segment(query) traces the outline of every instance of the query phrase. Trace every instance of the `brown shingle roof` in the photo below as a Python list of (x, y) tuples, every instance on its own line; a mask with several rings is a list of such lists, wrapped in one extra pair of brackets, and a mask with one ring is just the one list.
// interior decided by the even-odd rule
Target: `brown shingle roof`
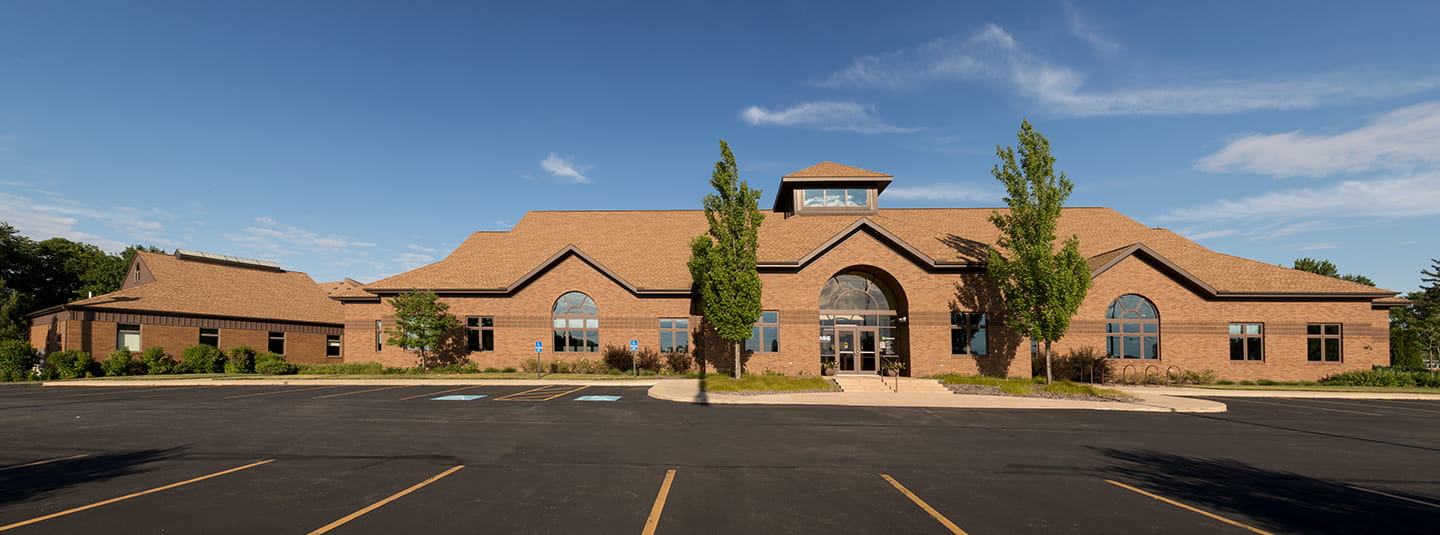
[(271, 271), (177, 258), (169, 255), (140, 252), (138, 258), (154, 275), (156, 280), (100, 296), (71, 303), (67, 307), (134, 311), (319, 323), (343, 323), (343, 305), (326, 297), (325, 290), (304, 273), (289, 271)]
[(352, 290), (359, 289), (365, 285), (361, 282), (348, 278), (338, 281), (317, 283), (327, 296), (332, 296), (347, 294)]
[[(571, 247), (637, 289), (687, 290), (691, 283), (687, 267), (690, 239), (707, 231), (703, 211), (618, 211), (530, 212), (509, 232), (476, 232), (444, 260), (367, 285), (368, 290), (398, 291), (412, 288), (498, 290), (509, 288)], [(1164, 229), (1152, 229), (1109, 208), (1065, 208), (1057, 229), (1057, 236), (1079, 235), (1082, 254), (1091, 257), (1092, 269), (1108, 263), (1132, 245), (1141, 244), (1221, 293), (1299, 293), (1362, 294), (1393, 293), (1341, 280), (1306, 273), (1214, 252)], [(883, 209), (872, 215), (785, 216), (768, 212), (760, 231), (758, 256), (761, 264), (792, 264), (806, 258), (853, 224), (871, 225), (894, 237), (937, 264), (983, 263), (987, 245), (995, 243), (999, 233), (988, 220), (994, 208), (944, 208), (936, 209)]]
[(844, 165), (828, 161), (820, 163), (784, 176), (783, 178), (812, 178), (853, 177), (891, 177), (891, 175), (884, 174), (859, 168)]

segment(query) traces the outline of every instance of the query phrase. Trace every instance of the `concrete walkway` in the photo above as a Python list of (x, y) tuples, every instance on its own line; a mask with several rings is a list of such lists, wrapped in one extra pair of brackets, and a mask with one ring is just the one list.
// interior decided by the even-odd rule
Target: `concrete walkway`
[(1136, 396), (1150, 395), (1190, 397), (1255, 397), (1337, 399), (1411, 399), (1440, 401), (1440, 394), (1414, 393), (1364, 392), (1311, 391), (1291, 390), (1238, 390), (1167, 386), (1106, 386)]

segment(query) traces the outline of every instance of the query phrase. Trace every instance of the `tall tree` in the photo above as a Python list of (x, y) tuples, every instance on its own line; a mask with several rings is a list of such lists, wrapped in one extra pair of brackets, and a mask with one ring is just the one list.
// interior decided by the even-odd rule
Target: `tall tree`
[(1374, 281), (1365, 276), (1356, 274), (1349, 274), (1341, 275), (1336, 265), (1329, 261), (1324, 259), (1315, 259), (1306, 257), (1295, 260), (1292, 265), (1292, 269), (1313, 273), (1367, 285), (1370, 286), (1375, 286)]
[(751, 336), (754, 324), (762, 312), (762, 288), (757, 269), (758, 231), (764, 217), (758, 207), (761, 190), (751, 188), (739, 178), (735, 159), (726, 141), (720, 140), (721, 160), (717, 161), (710, 182), (715, 191), (703, 199), (704, 212), (708, 223), (708, 233), (693, 239), (691, 243), (692, 256), (688, 264), (694, 284), (701, 298), (702, 310), (705, 320), (713, 326), (721, 338), (732, 342), (734, 351), (734, 377), (741, 377), (741, 342)]
[(420, 367), (428, 368), (431, 364), (431, 352), (449, 336), (461, 327), (460, 321), (448, 312), (448, 304), (440, 301), (435, 293), (427, 290), (414, 290), (396, 296), (390, 300), (395, 316), (395, 327), (385, 330), (388, 336), (386, 344), (416, 350)]
[(1006, 187), (1008, 212), (993, 211), (989, 219), (1001, 233), (995, 246), (987, 249), (988, 271), (997, 286), (1006, 309), (1004, 323), (1022, 335), (1044, 343), (1047, 383), (1053, 381), (1052, 362), (1052, 343), (1062, 338), (1068, 329), (1072, 317), (1084, 299), (1092, 283), (1090, 270), (1079, 250), (1078, 238), (1071, 234), (1056, 251), (1056, 227), (1065, 201), (1073, 189), (1073, 183), (1062, 173), (1056, 177), (1048, 140), (1024, 120), (1018, 133), (1018, 162), (1016, 148), (996, 146), (1000, 164), (992, 168), (992, 175)]

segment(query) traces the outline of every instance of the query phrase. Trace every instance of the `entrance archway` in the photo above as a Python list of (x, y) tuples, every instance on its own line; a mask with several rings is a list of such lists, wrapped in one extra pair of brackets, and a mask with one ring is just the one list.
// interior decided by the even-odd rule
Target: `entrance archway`
[(895, 282), (886, 275), (859, 268), (853, 268), (841, 272), (828, 279), (820, 292), (819, 307), (820, 351), (822, 368), (834, 368), (841, 374), (878, 374), (886, 361), (900, 360), (903, 335), (904, 298)]

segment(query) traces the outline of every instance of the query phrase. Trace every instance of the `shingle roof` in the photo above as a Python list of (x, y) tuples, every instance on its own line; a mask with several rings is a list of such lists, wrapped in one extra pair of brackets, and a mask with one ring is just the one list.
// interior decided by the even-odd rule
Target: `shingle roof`
[(100, 296), (71, 303), (66, 306), (103, 309), (321, 323), (343, 323), (343, 305), (326, 297), (326, 291), (303, 272), (262, 270), (179, 258), (140, 251), (139, 258), (153, 274), (156, 280)]
[[(509, 232), (476, 232), (444, 260), (367, 285), (367, 290), (398, 291), (413, 288), (495, 290), (508, 289), (570, 246), (637, 289), (687, 290), (691, 283), (687, 267), (690, 239), (707, 231), (702, 211), (608, 211), (530, 212)], [(1164, 229), (1152, 229), (1109, 208), (1065, 208), (1057, 228), (1057, 236), (1078, 235), (1082, 254), (1090, 257), (1092, 270), (1113, 260), (1130, 246), (1141, 243), (1221, 293), (1284, 293), (1373, 294), (1393, 292), (1214, 252)], [(806, 258), (842, 232), (859, 223), (879, 229), (938, 264), (984, 263), (986, 248), (998, 239), (998, 230), (987, 220), (995, 208), (943, 208), (935, 209), (882, 209), (871, 215), (785, 216), (768, 212), (759, 234), (758, 258), (761, 264), (793, 264)]]
[(325, 282), (317, 283), (327, 296), (333, 296), (341, 294), (348, 294), (351, 290), (355, 290), (365, 286), (361, 282), (348, 278), (339, 281)]
[(820, 163), (784, 176), (783, 178), (803, 178), (822, 177), (826, 178), (839, 177), (892, 177), (889, 175), (827, 161)]

